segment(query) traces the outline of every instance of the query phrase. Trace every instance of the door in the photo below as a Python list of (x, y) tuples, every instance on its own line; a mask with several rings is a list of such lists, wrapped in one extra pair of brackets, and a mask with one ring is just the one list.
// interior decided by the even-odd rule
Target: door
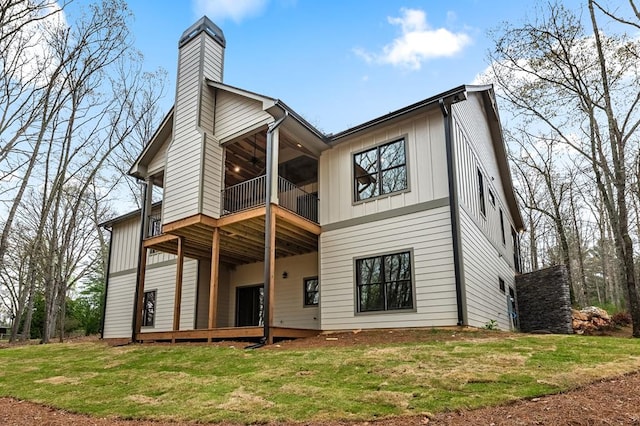
[(236, 327), (249, 326), (260, 326), (264, 324), (263, 319), (263, 300), (264, 296), (263, 285), (258, 285), (254, 286), (236, 287)]

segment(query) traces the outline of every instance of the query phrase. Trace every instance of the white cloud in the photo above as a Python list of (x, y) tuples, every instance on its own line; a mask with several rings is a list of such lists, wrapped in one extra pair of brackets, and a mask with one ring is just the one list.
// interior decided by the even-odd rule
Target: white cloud
[(230, 19), (237, 23), (241, 22), (245, 18), (256, 16), (262, 13), (269, 0), (193, 0), (193, 8), (198, 16), (205, 15), (214, 21), (222, 21)]
[(421, 69), (422, 63), (430, 59), (441, 57), (449, 57), (458, 53), (473, 40), (465, 33), (455, 33), (445, 28), (432, 29), (427, 23), (426, 14), (423, 10), (402, 8), (400, 17), (388, 17), (388, 22), (393, 25), (401, 26), (401, 35), (383, 47), (380, 53), (372, 53), (360, 48), (354, 49), (354, 53), (369, 63), (376, 63), (389, 64), (416, 70)]

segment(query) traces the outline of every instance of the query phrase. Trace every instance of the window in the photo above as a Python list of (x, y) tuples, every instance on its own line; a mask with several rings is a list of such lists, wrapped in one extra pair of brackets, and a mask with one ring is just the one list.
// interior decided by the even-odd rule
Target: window
[(478, 177), (478, 182), (479, 188), (478, 186), (479, 193), (478, 191), (479, 196), (480, 210), (483, 216), (486, 216), (486, 211), (485, 198), (483, 176), (482, 172), (478, 169), (477, 171)]
[(502, 293), (505, 293), (506, 291), (505, 281), (501, 278), (499, 278), (499, 288)]
[(411, 253), (407, 251), (402, 253), (385, 255), (360, 259), (356, 259), (356, 277), (357, 311), (360, 312), (397, 310), (413, 308), (413, 301), (411, 273)]
[(514, 266), (516, 272), (521, 273), (522, 271), (520, 257), (518, 236), (514, 228), (512, 226), (511, 231), (513, 248), (513, 252)]
[(493, 191), (490, 189), (488, 189), (488, 196), (490, 204), (495, 207), (496, 203), (495, 197)]
[(354, 201), (360, 201), (407, 189), (407, 172), (405, 146), (405, 140), (401, 139), (396, 141), (381, 145), (359, 153), (354, 154)]
[(154, 325), (155, 312), (156, 302), (156, 289), (151, 291), (144, 291), (143, 303), (142, 326), (149, 327), (153, 327)]
[(504, 218), (502, 209), (500, 209), (499, 212), (500, 222), (501, 234), (502, 244), (504, 245), (506, 244), (506, 240), (504, 222)]
[(317, 277), (310, 278), (304, 278), (304, 306), (317, 306), (319, 302), (319, 283)]

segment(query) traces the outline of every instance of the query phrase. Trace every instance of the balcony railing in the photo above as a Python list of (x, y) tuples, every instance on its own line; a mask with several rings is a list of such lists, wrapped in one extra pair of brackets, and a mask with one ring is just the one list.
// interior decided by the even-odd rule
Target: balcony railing
[[(260, 206), (265, 204), (266, 191), (266, 174), (256, 178), (228, 187), (222, 191), (223, 205), (223, 215), (234, 213), (254, 207)], [(306, 192), (280, 176), (278, 178), (278, 196), (280, 206), (316, 223), (318, 222), (318, 200), (317, 196)]]
[(159, 212), (154, 214), (149, 215), (148, 228), (147, 233), (148, 237), (158, 236), (162, 234), (162, 226), (161, 213)]

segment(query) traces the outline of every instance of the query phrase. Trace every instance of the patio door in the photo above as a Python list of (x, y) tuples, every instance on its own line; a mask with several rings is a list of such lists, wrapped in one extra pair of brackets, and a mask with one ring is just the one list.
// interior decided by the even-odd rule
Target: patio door
[(260, 326), (264, 324), (263, 305), (264, 307), (264, 289), (263, 285), (258, 285), (254, 286), (245, 286), (236, 288), (236, 327), (249, 326)]

